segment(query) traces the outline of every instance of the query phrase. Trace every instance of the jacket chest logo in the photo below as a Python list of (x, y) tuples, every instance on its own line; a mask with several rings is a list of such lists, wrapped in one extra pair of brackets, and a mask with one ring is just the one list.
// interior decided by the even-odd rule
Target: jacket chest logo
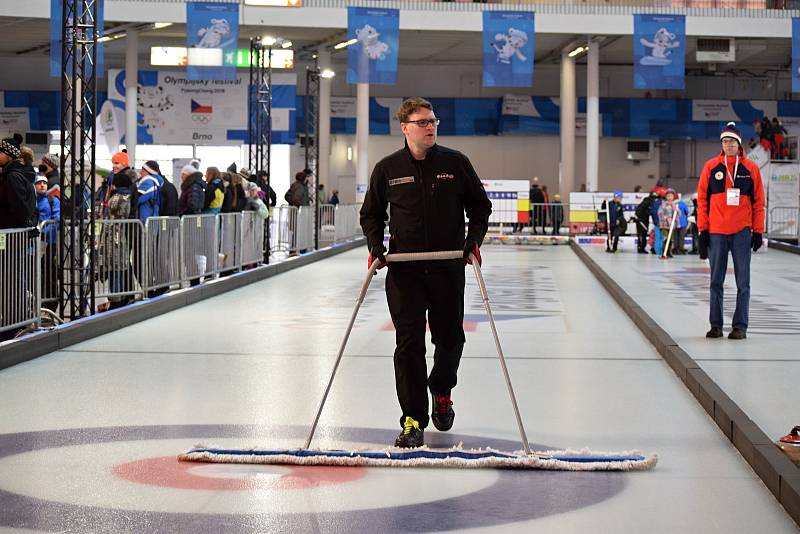
[(715, 179), (718, 180), (723, 180), (724, 178), (724, 173), (721, 171), (717, 171), (714, 176)]
[(415, 180), (415, 176), (407, 176), (405, 177), (401, 177), (388, 180), (388, 186), (392, 186), (409, 183), (413, 183)]
[(452, 174), (446, 173), (438, 173), (436, 176), (437, 179), (442, 180), (452, 180), (456, 177)]

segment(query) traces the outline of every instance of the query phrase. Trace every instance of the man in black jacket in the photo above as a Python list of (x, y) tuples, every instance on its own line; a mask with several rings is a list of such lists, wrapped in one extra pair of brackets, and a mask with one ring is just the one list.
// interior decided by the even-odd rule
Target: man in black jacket
[[(391, 211), (389, 226), (389, 253), (404, 253), (461, 250), (466, 261), (472, 253), (480, 261), (479, 248), (487, 231), (491, 205), (482, 184), (467, 157), (459, 152), (436, 144), (438, 119), (434, 115), (432, 105), (422, 98), (412, 97), (403, 102), (397, 114), (406, 143), (404, 148), (384, 158), (375, 166), (360, 214), (360, 220), (370, 251), (369, 262), (378, 261), (381, 268), (386, 265), (383, 241), (388, 205)], [(433, 402), (431, 418), (436, 428), (444, 432), (452, 427), (454, 416), (450, 394), (456, 384), (458, 368), (465, 340), (463, 327), (465, 274), (463, 259), (438, 261), (391, 263), (386, 280), (387, 301), (396, 333), (394, 364), (397, 393), (402, 411), (401, 424), (403, 428), (394, 445), (400, 447), (418, 447), (424, 444), (424, 429), (429, 422), (427, 391), (429, 387)], [(428, 378), (425, 357), (426, 311), (435, 350), (433, 367)], [(465, 210), (469, 223), (465, 239)]]
[(638, 253), (643, 254), (647, 253), (646, 249), (648, 238), (649, 223), (651, 207), (654, 201), (659, 196), (655, 193), (651, 193), (642, 200), (635, 210), (635, 217), (637, 232), (637, 249)]
[(0, 139), (0, 167), (3, 171), (0, 175), (0, 229), (23, 228), (37, 225), (38, 221), (34, 214), (36, 204), (34, 187), (35, 173), (32, 167), (24, 164), (20, 157), (20, 149), (18, 143), (12, 138)]

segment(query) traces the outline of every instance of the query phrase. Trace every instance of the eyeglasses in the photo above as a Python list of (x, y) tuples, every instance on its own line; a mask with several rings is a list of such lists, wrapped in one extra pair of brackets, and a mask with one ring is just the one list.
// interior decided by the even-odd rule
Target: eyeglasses
[(440, 122), (440, 119), (437, 118), (433, 119), (423, 119), (410, 121), (406, 121), (406, 123), (413, 123), (422, 128), (427, 127), (429, 125), (438, 126)]

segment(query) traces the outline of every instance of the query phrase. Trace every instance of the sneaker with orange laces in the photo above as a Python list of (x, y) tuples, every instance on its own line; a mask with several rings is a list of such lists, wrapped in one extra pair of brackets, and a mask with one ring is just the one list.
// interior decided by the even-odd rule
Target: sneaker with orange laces
[(439, 394), (431, 390), (432, 404), (432, 408), (431, 419), (435, 428), (440, 431), (447, 431), (451, 429), (453, 425), (455, 414), (453, 407), (453, 403), (449, 395)]

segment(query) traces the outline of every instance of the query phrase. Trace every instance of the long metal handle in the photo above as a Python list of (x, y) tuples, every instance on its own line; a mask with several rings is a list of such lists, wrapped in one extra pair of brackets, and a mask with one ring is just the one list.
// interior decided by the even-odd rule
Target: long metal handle
[[(303, 448), (308, 449), (311, 443), (323, 409), (328, 396), (345, 348), (351, 332), (359, 309), (365, 297), (371, 281), (378, 268), (378, 262), (376, 258), (371, 265), (366, 276), (350, 319), (346, 332), (342, 341), (327, 385), (308, 436)], [(386, 257), (387, 262), (400, 262), (409, 261), (432, 260), (454, 259), (463, 257), (463, 251), (445, 251), (422, 253), (388, 254)]]
[(500, 343), (495, 324), (489, 303), (489, 298), (482, 275), (479, 263), (474, 254), (470, 254), (470, 256), (483, 301), (484, 307), (488, 317), (495, 342), (503, 374), (506, 382), (512, 405), (517, 422), (523, 449), (526, 455), (530, 455), (531, 451), (519, 410), (502, 349)]

